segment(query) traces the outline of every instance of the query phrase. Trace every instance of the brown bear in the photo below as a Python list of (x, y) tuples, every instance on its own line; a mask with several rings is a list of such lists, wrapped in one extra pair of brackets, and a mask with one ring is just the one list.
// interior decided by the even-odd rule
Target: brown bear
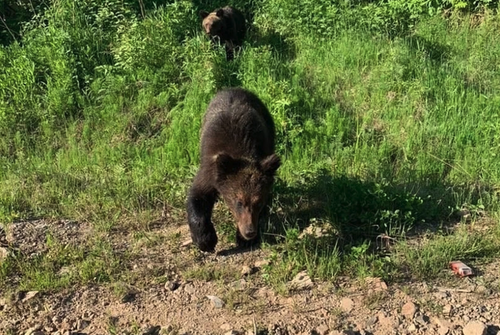
[(226, 59), (229, 61), (234, 58), (234, 48), (240, 48), (245, 37), (246, 29), (246, 22), (244, 16), (238, 9), (228, 6), (221, 8), (217, 9), (210, 13), (206, 11), (200, 11), (199, 14), (202, 20), (202, 25), (205, 32), (211, 39), (213, 43), (220, 42), (220, 44), (225, 46), (226, 54)]
[(282, 162), (275, 152), (275, 127), (274, 122), (267, 108), (255, 94), (241, 88), (227, 88), (218, 92), (208, 105), (201, 128), (200, 157), (200, 166), (188, 194), (187, 205), (188, 222), (193, 242), (201, 251), (213, 252), (218, 241), (217, 235), (211, 219), (213, 206), (219, 195), (223, 198), (235, 218), (237, 230), (236, 236), (238, 245), (253, 243), (257, 240), (259, 218), (268, 201), (276, 172)]

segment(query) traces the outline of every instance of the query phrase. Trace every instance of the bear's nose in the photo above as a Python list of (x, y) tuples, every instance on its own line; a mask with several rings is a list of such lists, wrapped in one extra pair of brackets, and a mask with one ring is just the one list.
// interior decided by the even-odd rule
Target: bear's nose
[(257, 231), (253, 228), (248, 228), (245, 230), (245, 234), (248, 239), (252, 239), (256, 237), (257, 233)]

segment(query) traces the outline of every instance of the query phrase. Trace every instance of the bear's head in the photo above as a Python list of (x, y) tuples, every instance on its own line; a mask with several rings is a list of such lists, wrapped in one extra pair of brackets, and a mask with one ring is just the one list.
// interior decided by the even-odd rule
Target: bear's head
[(241, 236), (246, 240), (252, 240), (257, 236), (258, 230), (258, 223), (260, 214), (267, 202), (274, 180), (277, 169), (281, 166), (281, 160), (276, 154), (272, 154), (259, 161), (252, 161), (244, 159), (236, 159), (225, 153), (220, 153), (214, 157), (215, 166), (214, 170), (218, 190), (231, 211), (235, 219), (237, 228)]
[(223, 18), (224, 13), (223, 9), (219, 9), (215, 11), (210, 13), (202, 10), (199, 13), (202, 20), (202, 26), (206, 34), (210, 36), (218, 36), (220, 32), (224, 30), (225, 26)]

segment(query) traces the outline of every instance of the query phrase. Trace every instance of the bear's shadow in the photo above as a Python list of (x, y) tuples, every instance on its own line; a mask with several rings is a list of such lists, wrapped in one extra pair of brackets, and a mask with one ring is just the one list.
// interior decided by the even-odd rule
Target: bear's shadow
[[(454, 209), (456, 204), (456, 195), (466, 191), (438, 181), (409, 184), (391, 184), (383, 186), (375, 182), (342, 176), (334, 177), (326, 171), (296, 185), (289, 185), (278, 179), (273, 190), (273, 204), (268, 209), (268, 214), (262, 217), (261, 222), (260, 240), (252, 246), (236, 247), (220, 250), (217, 254), (225, 256), (250, 252), (261, 247), (262, 243), (273, 245), (285, 242), (288, 231), (295, 228), (299, 234), (314, 222), (322, 223), (332, 229), (334, 236), (330, 236), (330, 241), (341, 249), (350, 246), (360, 245), (371, 240), (373, 247), (379, 244), (381, 236), (387, 233), (392, 237), (400, 234), (406, 238), (416, 237), (425, 232), (449, 228), (459, 222), (460, 218)], [(479, 190), (471, 195), (470, 202), (474, 203), (480, 196)]]

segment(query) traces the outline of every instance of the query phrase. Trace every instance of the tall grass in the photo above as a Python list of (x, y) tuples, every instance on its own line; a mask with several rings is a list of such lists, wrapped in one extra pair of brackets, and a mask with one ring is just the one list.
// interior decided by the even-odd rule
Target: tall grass
[[(214, 49), (200, 31), (197, 10), (214, 8), (211, 4), (176, 1), (157, 8), (146, 2), (145, 17), (136, 2), (59, 0), (29, 22), (19, 39), (0, 49), (0, 219), (3, 223), (34, 216), (52, 216), (88, 220), (100, 229), (120, 228), (125, 217), (145, 211), (160, 212), (164, 204), (183, 209), (186, 190), (199, 162), (199, 130), (204, 109), (217, 90), (226, 86), (242, 86), (256, 92), (270, 109), (277, 125), (278, 151), (284, 161), (275, 190), (276, 197), (266, 231), (286, 236), (282, 246), (294, 260), (290, 275), (305, 266), (327, 278), (363, 262), (363, 274), (387, 271), (387, 264), (368, 252), (367, 243), (381, 233), (400, 237), (425, 223), (434, 227), (454, 221), (454, 213), (464, 206), (473, 212), (484, 207), (493, 218), (498, 212), (498, 188), (500, 180), (500, 76), (496, 70), (500, 53), (498, 14), (487, 10), (479, 16), (455, 14), (445, 19), (438, 12), (447, 5), (406, 7), (399, 2), (371, 3), (365, 7), (348, 5), (270, 0), (239, 3), (253, 23), (243, 51), (233, 62), (226, 63), (222, 49)], [(316, 241), (300, 242), (295, 235), (313, 219), (328, 223), (343, 240), (341, 250)], [(487, 250), (498, 253), (500, 245)]]

